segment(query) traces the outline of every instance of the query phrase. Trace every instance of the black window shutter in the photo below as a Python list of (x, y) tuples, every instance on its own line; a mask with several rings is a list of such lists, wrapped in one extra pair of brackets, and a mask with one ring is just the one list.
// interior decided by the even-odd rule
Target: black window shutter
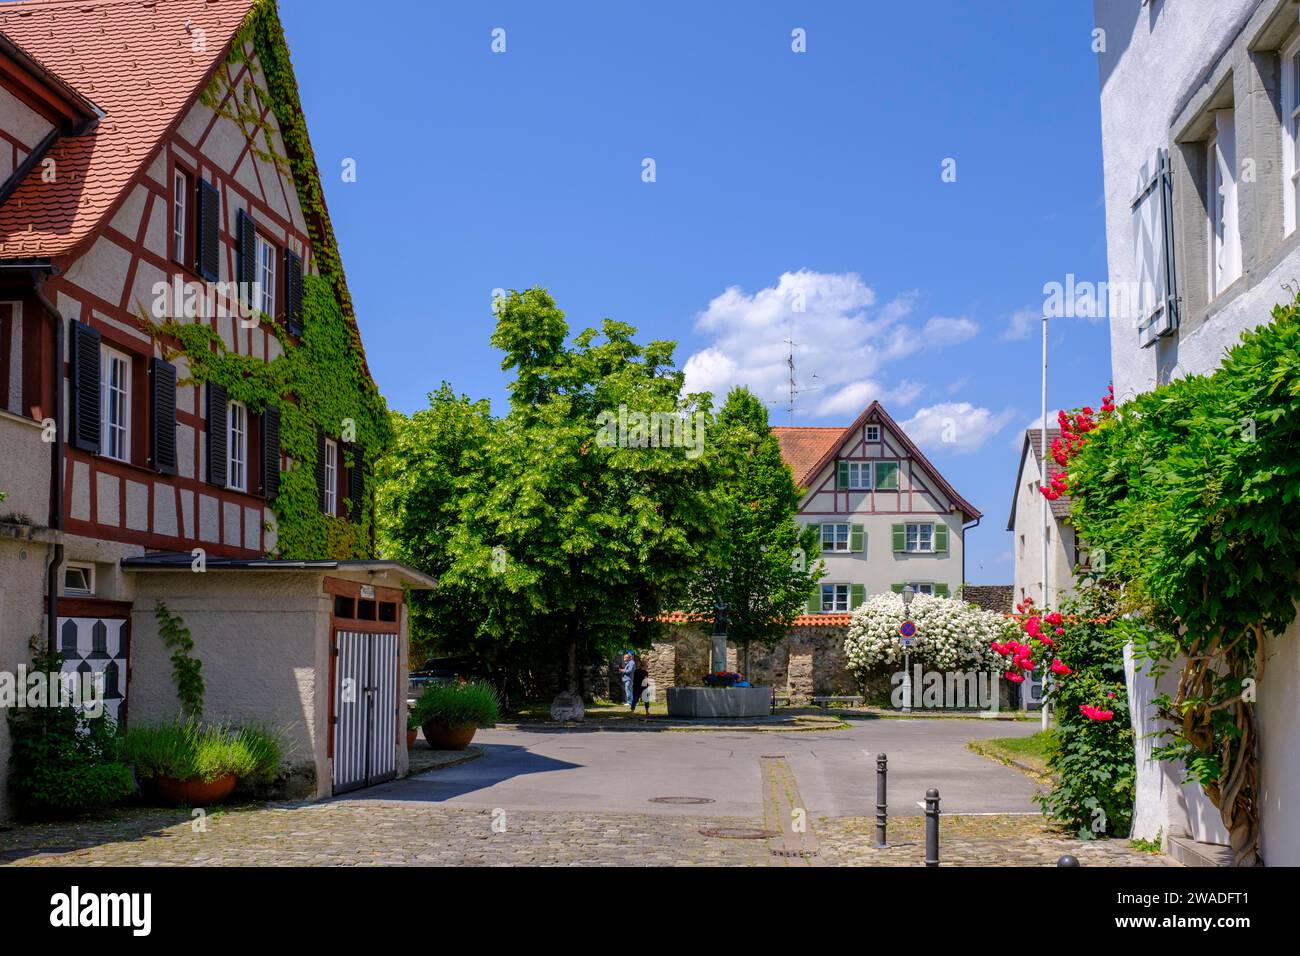
[(362, 446), (352, 443), (350, 450), (352, 457), (353, 465), (349, 472), (349, 497), (350, 501), (349, 518), (353, 523), (360, 523), (362, 519), (362, 507), (364, 491), (365, 463), (362, 457)]
[(205, 390), (207, 399), (206, 416), (207, 457), (208, 483), (224, 489), (227, 485), (228, 467), (228, 448), (227, 443), (228, 421), (228, 400), (225, 388), (214, 383), (208, 383)]
[(241, 209), (237, 211), (236, 224), (236, 238), (238, 246), (236, 260), (236, 281), (240, 283), (241, 295), (250, 306), (259, 306), (260, 302), (254, 302), (251, 292), (245, 293), (257, 278), (256, 247), (256, 227), (254, 219), (246, 210)]
[(262, 481), (263, 495), (268, 500), (274, 500), (278, 494), (280, 479), (280, 410), (273, 406), (267, 406), (263, 415), (262, 426), (262, 464), (263, 472)]
[(219, 280), (219, 239), (220, 201), (217, 189), (201, 177), (197, 182), (197, 228), (195, 269), (203, 278), (214, 282)]
[(323, 431), (318, 430), (316, 473), (318, 488), (318, 499), (321, 512), (327, 512), (326, 489), (326, 438)]
[(155, 471), (165, 475), (175, 475), (177, 459), (176, 428), (176, 369), (172, 364), (154, 357), (150, 362), (150, 389), (149, 422), (150, 461)]
[(100, 450), (101, 406), (101, 364), (100, 353), (101, 337), (99, 332), (73, 319), (70, 323), (71, 336), (70, 346), (71, 368), (70, 372), (71, 430), (71, 441), (76, 448), (96, 453)]
[(301, 336), (303, 330), (302, 317), (302, 261), (300, 256), (290, 250), (285, 251), (285, 314), (287, 331), (297, 336)]

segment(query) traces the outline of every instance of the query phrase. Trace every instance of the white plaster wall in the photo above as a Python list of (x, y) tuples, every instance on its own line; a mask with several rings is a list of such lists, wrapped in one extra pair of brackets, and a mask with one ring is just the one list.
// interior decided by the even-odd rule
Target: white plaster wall
[[(863, 525), (866, 535), (864, 551), (855, 553), (826, 552), (813, 556), (825, 562), (826, 572), (821, 583), (865, 584), (867, 597), (889, 591), (892, 584), (910, 582), (930, 582), (948, 584), (950, 595), (955, 596), (962, 583), (962, 527), (959, 517), (951, 515), (873, 515), (869, 511), (821, 519), (819, 523), (846, 523)], [(892, 549), (892, 524), (917, 521), (930, 521), (946, 524), (949, 529), (948, 551), (944, 553), (895, 553)], [(814, 523), (801, 518), (803, 524)]]
[[(1266, 130), (1248, 126), (1247, 105), (1263, 102), (1262, 125), (1270, 120), (1267, 101), (1251, 88), (1245, 48), (1268, 51), (1279, 33), (1297, 23), (1295, 0), (1154, 0), (1145, 6), (1128, 0), (1094, 0), (1095, 25), (1105, 31), (1107, 51), (1099, 57), (1109, 281), (1113, 284), (1138, 281), (1130, 211), (1139, 169), (1157, 147), (1174, 149), (1173, 130), (1230, 68), (1238, 121), (1238, 143), (1278, 144)], [(1139, 347), (1132, 319), (1114, 316), (1111, 321), (1112, 365), (1117, 400), (1121, 402), (1166, 380), (1213, 370), (1243, 330), (1268, 322), (1273, 305), (1291, 296), (1282, 286), (1300, 276), (1300, 238), (1280, 236), (1280, 188), (1268, 177), (1281, 176), (1280, 166), (1261, 155), (1258, 175), (1263, 178), (1257, 190), (1241, 187), (1244, 276), (1207, 307), (1186, 311), (1181, 332), (1146, 350)], [(1300, 707), (1296, 698), (1300, 679), (1300, 636), (1295, 625), (1284, 635), (1271, 639), (1269, 667), (1260, 682), (1258, 695), (1264, 799), (1262, 833), (1265, 861), (1270, 864), (1300, 864), (1300, 747)], [(1186, 832), (1200, 839), (1227, 843), (1216, 811), (1197, 789), (1181, 787), (1178, 769), (1148, 759), (1149, 747), (1139, 743), (1138, 787), (1134, 835), (1145, 838)], [(1148, 702), (1157, 693), (1153, 680), (1129, 666), (1129, 682), (1138, 739), (1155, 728)], [(1196, 267), (1194, 241), (1180, 230), (1176, 239), (1181, 294), (1199, 294), (1182, 279)]]
[(190, 628), (205, 685), (205, 718), (209, 720), (258, 721), (281, 729), (290, 750), (289, 764), (312, 766), (318, 786), (330, 780), (325, 741), (326, 721), (318, 679), (327, 683), (330, 600), (322, 591), (320, 573), (261, 573), (210, 571), (204, 574), (151, 572), (134, 574), (135, 604), (132, 613), (131, 681), (129, 687), (129, 720), (170, 720), (180, 708), (171, 675), (170, 653), (160, 638), (153, 603), (159, 599)]
[[(1012, 543), (1015, 567), (1013, 583), (1015, 601), (1019, 602), (1026, 596), (1031, 597), (1038, 607), (1059, 608), (1060, 602), (1074, 594), (1074, 530), (1060, 519), (1052, 518), (1048, 586), (1045, 594), (1042, 579), (1043, 534), (1042, 529), (1042, 497), (1037, 488), (1040, 466), (1031, 453), (1025, 457), (1016, 492)], [(1021, 547), (1021, 535), (1025, 537), (1023, 553)]]
[(0, 476), (0, 491), (6, 492), (6, 498), (0, 504), (0, 516), (18, 515), (33, 524), (44, 527), (49, 523), (51, 444), (43, 440), (43, 430), (41, 424), (24, 417), (0, 411), (0, 460), (3, 464), (3, 472)]

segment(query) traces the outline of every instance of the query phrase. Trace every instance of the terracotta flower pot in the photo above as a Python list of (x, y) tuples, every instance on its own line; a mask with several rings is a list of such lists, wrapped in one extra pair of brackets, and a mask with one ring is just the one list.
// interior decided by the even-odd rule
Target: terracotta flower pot
[(474, 736), (477, 728), (474, 723), (455, 726), (450, 726), (443, 724), (429, 723), (422, 725), (421, 729), (426, 739), (432, 748), (436, 750), (462, 750), (470, 743)]
[(235, 774), (227, 774), (210, 781), (205, 781), (200, 778), (192, 778), (181, 780), (162, 775), (151, 778), (145, 792), (168, 805), (180, 805), (201, 806), (220, 802), (229, 796), (236, 786), (237, 778)]
[(408, 728), (407, 733), (407, 746), (408, 750), (413, 749), (416, 745), (418, 733), (418, 729)]

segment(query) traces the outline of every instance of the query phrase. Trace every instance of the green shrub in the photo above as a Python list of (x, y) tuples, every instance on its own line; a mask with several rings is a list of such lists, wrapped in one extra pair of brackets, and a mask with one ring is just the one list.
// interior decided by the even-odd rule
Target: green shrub
[[(71, 707), (40, 707), (9, 710), (8, 718), (12, 742), (9, 779), (10, 791), (22, 815), (45, 818), (71, 815), (112, 806), (135, 790), (129, 768), (119, 760), (120, 741), (115, 723), (107, 715), (91, 718)], [(62, 654), (39, 652), (34, 655), (32, 672), (57, 673), (63, 664)]]
[(474, 724), (481, 727), (494, 725), (500, 717), (499, 701), (497, 693), (491, 685), (484, 682), (431, 684), (419, 698), (412, 712), (414, 721), (417, 726), (433, 723), (449, 726), (461, 726), (467, 724)]
[(224, 725), (203, 724), (193, 720), (181, 719), (171, 723), (134, 725), (125, 733), (122, 743), (123, 757), (134, 766), (137, 777), (144, 779), (165, 776), (180, 780), (197, 778), (210, 782), (229, 773), (243, 779), (268, 779), (277, 772), (283, 759), (279, 733), (255, 726), (235, 728)]

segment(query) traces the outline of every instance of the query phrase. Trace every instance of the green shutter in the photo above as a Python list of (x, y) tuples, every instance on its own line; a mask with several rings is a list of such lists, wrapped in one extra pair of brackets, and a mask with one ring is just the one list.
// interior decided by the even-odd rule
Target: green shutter
[(947, 525), (942, 523), (936, 523), (934, 527), (933, 541), (934, 552), (948, 552), (948, 544), (949, 530)]
[(857, 584), (852, 584), (850, 588), (850, 610), (856, 610), (865, 600), (865, 585)]
[(837, 464), (837, 476), (836, 485), (837, 489), (847, 489), (849, 486), (849, 462), (840, 460)]
[(852, 552), (863, 552), (865, 549), (865, 529), (863, 525), (859, 524), (855, 524), (851, 526), (851, 538), (850, 543)]
[(904, 587), (904, 584), (901, 583), (897, 584), (891, 584), (890, 587), (892, 592), (897, 593), (901, 593)]
[(892, 524), (893, 551), (898, 552), (902, 552), (906, 550), (906, 532), (904, 524)]
[(949, 586), (946, 584), (935, 583), (933, 587), (935, 596), (945, 598), (949, 597)]
[(821, 613), (821, 589), (818, 585), (810, 596), (808, 603), (807, 610), (809, 614), (817, 614)]
[(821, 533), (821, 524), (810, 524), (808, 527), (816, 530), (817, 534), (817, 539), (815, 545), (815, 549), (820, 552), (822, 550)]
[(896, 490), (899, 486), (899, 478), (898, 473), (899, 467), (897, 462), (878, 461), (874, 464), (875, 474), (874, 487), (878, 490)]

